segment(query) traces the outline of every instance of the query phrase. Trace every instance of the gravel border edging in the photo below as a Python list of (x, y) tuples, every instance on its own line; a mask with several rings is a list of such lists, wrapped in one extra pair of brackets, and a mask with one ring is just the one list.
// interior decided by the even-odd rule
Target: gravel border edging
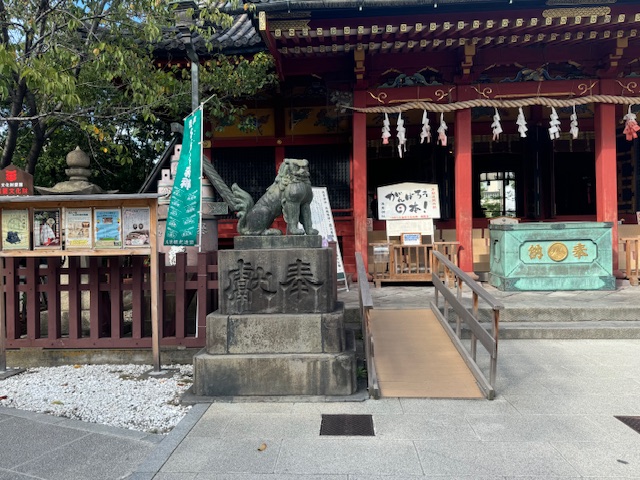
[(126, 479), (130, 480), (152, 480), (169, 458), (174, 451), (184, 439), (208, 409), (211, 404), (194, 404), (186, 415), (155, 448), (142, 464), (138, 466), (134, 472)]
[(24, 419), (30, 421), (54, 425), (64, 428), (83, 431), (96, 434), (107, 435), (135, 440), (146, 441), (152, 443), (161, 443), (161, 439), (167, 435), (149, 433), (112, 426), (66, 418), (44, 413), (36, 412), (9, 407), (0, 406), (0, 415)]

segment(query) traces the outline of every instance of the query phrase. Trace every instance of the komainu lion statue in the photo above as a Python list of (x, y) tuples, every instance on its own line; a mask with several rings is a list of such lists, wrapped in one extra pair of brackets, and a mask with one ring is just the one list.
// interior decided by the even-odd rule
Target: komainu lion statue
[[(287, 235), (317, 235), (318, 231), (312, 227), (311, 211), (310, 206), (313, 196), (312, 187), (310, 182), (309, 163), (307, 159), (285, 159), (280, 167), (274, 183), (270, 186), (262, 197), (254, 204), (252, 197), (235, 183), (229, 188), (210, 162), (204, 161), (204, 172), (206, 176), (232, 210), (237, 212), (238, 222), (237, 230), (240, 235), (282, 235), (281, 231), (270, 227), (274, 220), (282, 214), (287, 225)], [(298, 228), (298, 222), (302, 225), (303, 229)]]

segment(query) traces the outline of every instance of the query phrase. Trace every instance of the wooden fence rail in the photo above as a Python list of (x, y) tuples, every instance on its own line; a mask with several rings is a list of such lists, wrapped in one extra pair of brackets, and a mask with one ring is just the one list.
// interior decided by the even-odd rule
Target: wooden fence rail
[[(32, 347), (49, 348), (151, 348), (150, 293), (150, 269), (143, 256), (114, 256), (110, 257), (87, 257), (83, 266), (80, 257), (69, 257), (64, 267), (59, 258), (4, 257), (5, 287), (6, 348)], [(165, 266), (164, 254), (159, 254), (159, 299), (158, 312), (161, 346), (201, 347), (205, 345), (206, 332), (205, 315), (218, 308), (218, 269), (216, 252), (198, 253), (197, 265), (188, 267), (186, 253), (176, 254), (176, 266)]]

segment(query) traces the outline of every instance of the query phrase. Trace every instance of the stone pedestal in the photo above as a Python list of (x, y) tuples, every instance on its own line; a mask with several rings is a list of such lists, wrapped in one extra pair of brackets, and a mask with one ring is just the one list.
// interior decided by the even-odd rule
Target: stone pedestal
[(219, 251), (220, 309), (207, 316), (207, 332), (206, 347), (194, 357), (194, 394), (207, 396), (326, 395), (350, 395), (356, 390), (356, 367), (355, 352), (347, 349), (343, 322), (344, 306), (336, 301), (336, 272), (331, 249), (321, 247), (316, 237), (242, 237), (235, 250)]

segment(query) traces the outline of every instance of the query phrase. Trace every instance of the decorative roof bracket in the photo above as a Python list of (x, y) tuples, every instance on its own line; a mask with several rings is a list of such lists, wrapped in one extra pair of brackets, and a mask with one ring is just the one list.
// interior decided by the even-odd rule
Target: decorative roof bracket
[(284, 81), (284, 75), (282, 63), (282, 56), (278, 50), (274, 39), (269, 29), (265, 11), (260, 11), (258, 15), (259, 32), (269, 51), (274, 58), (276, 71), (280, 81)]

